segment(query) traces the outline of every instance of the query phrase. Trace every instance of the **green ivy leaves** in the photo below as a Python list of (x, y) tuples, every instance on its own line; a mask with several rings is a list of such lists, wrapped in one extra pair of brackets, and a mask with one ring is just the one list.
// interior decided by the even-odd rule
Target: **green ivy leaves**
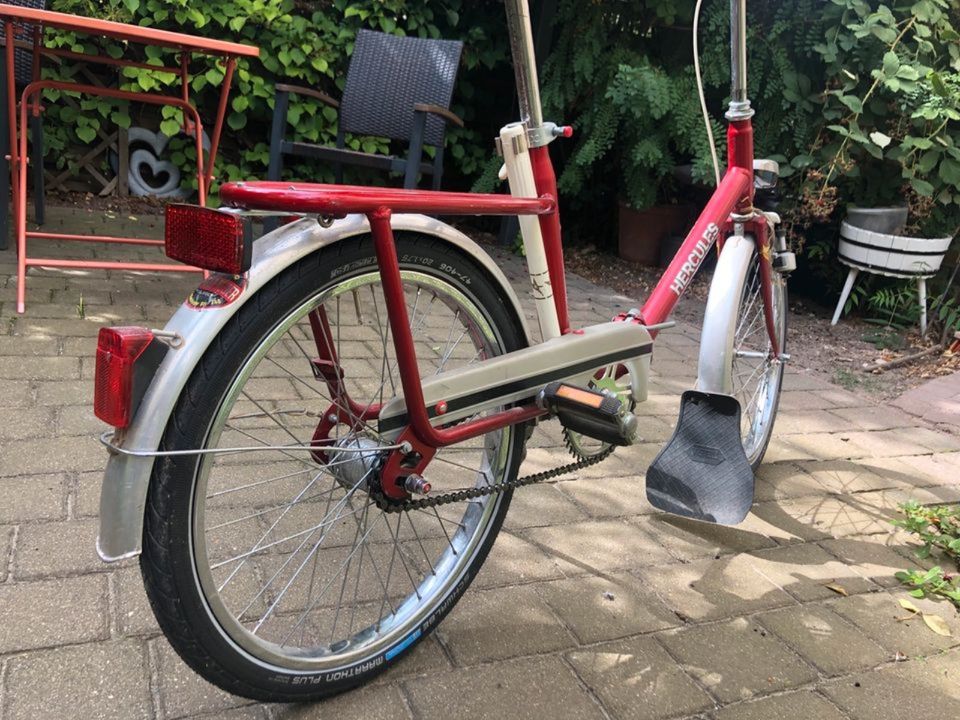
[[(338, 98), (357, 29), (365, 27), (396, 34), (464, 39), (466, 44), (453, 111), (468, 121), (468, 128), (448, 132), (448, 149), (465, 175), (476, 173), (490, 154), (490, 129), (471, 123), (479, 114), (464, 102), (492, 68), (505, 66), (507, 56), (502, 5), (493, 0), (444, 0), (440, 2), (405, 0), (327, 0), (315, 4), (284, 0), (52, 0), (50, 9), (256, 45), (262, 50), (259, 60), (238, 60), (216, 175), (223, 180), (263, 177), (269, 156), (263, 149), (272, 118), (275, 78), (320, 89)], [(131, 116), (110, 100), (84, 99), (83, 109), (92, 111), (96, 123), (78, 119), (77, 112), (59, 103), (48, 103), (44, 131), (50, 155), (61, 167), (69, 164), (74, 154), (87, 151), (73, 146), (94, 141), (100, 120), (130, 126)], [(179, 64), (175, 51), (48, 31), (47, 43), (83, 52), (123, 56), (153, 65), (176, 68)], [(306, 98), (291, 96), (288, 138), (332, 144), (337, 133), (337, 112)], [(205, 122), (211, 125), (224, 75), (222, 64), (198, 55), (191, 62), (190, 90)], [(179, 96), (179, 78), (176, 74), (126, 68), (120, 77), (121, 88)], [(181, 132), (182, 114), (171, 108), (159, 112), (134, 106), (136, 125), (157, 126), (171, 138)], [(329, 168), (290, 162), (285, 170), (298, 178), (332, 179)], [(367, 138), (351, 138), (349, 146), (386, 154), (391, 149), (386, 142)], [(192, 159), (182, 152), (173, 159), (186, 170)], [(59, 75), (50, 64), (46, 76)]]

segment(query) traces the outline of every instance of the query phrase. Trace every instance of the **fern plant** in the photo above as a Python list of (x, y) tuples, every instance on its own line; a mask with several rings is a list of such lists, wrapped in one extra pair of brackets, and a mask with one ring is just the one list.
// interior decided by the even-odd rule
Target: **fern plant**
[[(579, 220), (593, 232), (613, 215), (618, 199), (636, 208), (677, 199), (679, 192), (672, 172), (677, 165), (691, 165), (694, 182), (709, 186), (713, 179), (708, 143), (700, 111), (692, 64), (692, 3), (675, 0), (643, 0), (636, 2), (596, 2), (592, 0), (561, 0), (555, 24), (559, 30), (544, 73), (543, 98), (548, 116), (561, 118), (575, 127), (577, 140), (572, 148), (558, 150), (560, 185), (569, 219)], [(823, 69), (812, 47), (823, 37), (817, 10), (819, 0), (787, 0), (777, 3), (754, 3), (749, 6), (749, 91), (758, 110), (755, 120), (757, 153), (763, 156), (779, 155), (785, 175), (793, 170), (786, 160), (806, 152), (817, 130), (815, 81)], [(720, 158), (724, 161), (723, 119), (729, 84), (729, 4), (724, 0), (706, 0), (701, 21), (701, 49), (704, 83)]]

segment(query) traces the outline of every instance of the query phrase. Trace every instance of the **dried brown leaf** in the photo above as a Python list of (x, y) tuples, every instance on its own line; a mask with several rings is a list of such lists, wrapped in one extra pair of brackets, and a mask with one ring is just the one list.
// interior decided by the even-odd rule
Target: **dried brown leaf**
[(915, 614), (920, 614), (921, 611), (911, 602), (905, 599), (899, 599), (900, 606), (909, 611)]
[(931, 630), (940, 635), (949, 637), (952, 636), (952, 632), (944, 619), (938, 615), (923, 613), (923, 620)]

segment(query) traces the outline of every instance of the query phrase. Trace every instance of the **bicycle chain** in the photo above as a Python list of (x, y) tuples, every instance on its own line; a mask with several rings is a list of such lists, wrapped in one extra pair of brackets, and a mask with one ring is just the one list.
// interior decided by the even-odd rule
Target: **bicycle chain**
[(484, 497), (501, 491), (514, 489), (543, 482), (549, 479), (599, 463), (611, 454), (616, 447), (610, 445), (606, 450), (592, 457), (580, 459), (576, 462), (516, 479), (497, 485), (464, 489), (430, 497), (397, 501), (387, 498), (378, 487), (371, 487), (368, 492), (381, 511), (391, 513), (432, 508), (447, 504)]

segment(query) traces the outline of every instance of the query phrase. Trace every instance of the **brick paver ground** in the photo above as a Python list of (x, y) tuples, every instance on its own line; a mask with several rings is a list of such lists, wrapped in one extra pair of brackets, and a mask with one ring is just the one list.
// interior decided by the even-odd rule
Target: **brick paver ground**
[[(932, 633), (920, 619), (904, 620), (893, 572), (911, 564), (909, 540), (888, 525), (898, 503), (911, 496), (927, 502), (960, 500), (960, 439), (894, 407), (881, 406), (803, 373), (803, 347), (793, 347), (776, 434), (758, 478), (755, 510), (739, 528), (713, 527), (657, 514), (644, 500), (643, 471), (673, 427), (680, 391), (694, 382), (698, 328), (687, 323), (660, 335), (655, 350), (650, 401), (642, 406), (644, 442), (575, 477), (518, 492), (502, 534), (475, 585), (431, 638), (373, 685), (321, 705), (297, 707), (259, 705), (221, 693), (188, 670), (159, 635), (133, 562), (103, 565), (95, 555), (99, 481), (105, 458), (90, 407), (94, 337), (101, 324), (163, 324), (192, 283), (191, 276), (36, 270), (29, 275), (27, 315), (14, 313), (15, 257), (8, 250), (0, 258), (0, 718), (209, 718), (273, 720), (299, 718), (709, 718), (713, 720), (896, 718), (949, 714), (960, 698), (960, 618), (947, 605), (917, 601), (921, 609), (942, 615), (955, 633), (949, 638)], [(570, 279), (573, 316), (576, 323), (601, 321), (636, 302), (575, 277)], [(156, 221), (121, 217), (99, 222), (92, 214), (51, 212), (51, 226), (93, 227), (116, 234)], [(537, 432), (524, 471), (567, 461), (555, 433)], [(512, 255), (496, 251), (497, 259), (514, 280), (522, 280), (522, 263)], [(104, 252), (98, 245), (75, 245), (50, 251), (84, 258)], [(126, 250), (127, 256), (154, 256), (153, 250)]]
[(905, 393), (895, 400), (893, 404), (933, 424), (954, 427), (960, 426), (960, 372), (931, 380)]

